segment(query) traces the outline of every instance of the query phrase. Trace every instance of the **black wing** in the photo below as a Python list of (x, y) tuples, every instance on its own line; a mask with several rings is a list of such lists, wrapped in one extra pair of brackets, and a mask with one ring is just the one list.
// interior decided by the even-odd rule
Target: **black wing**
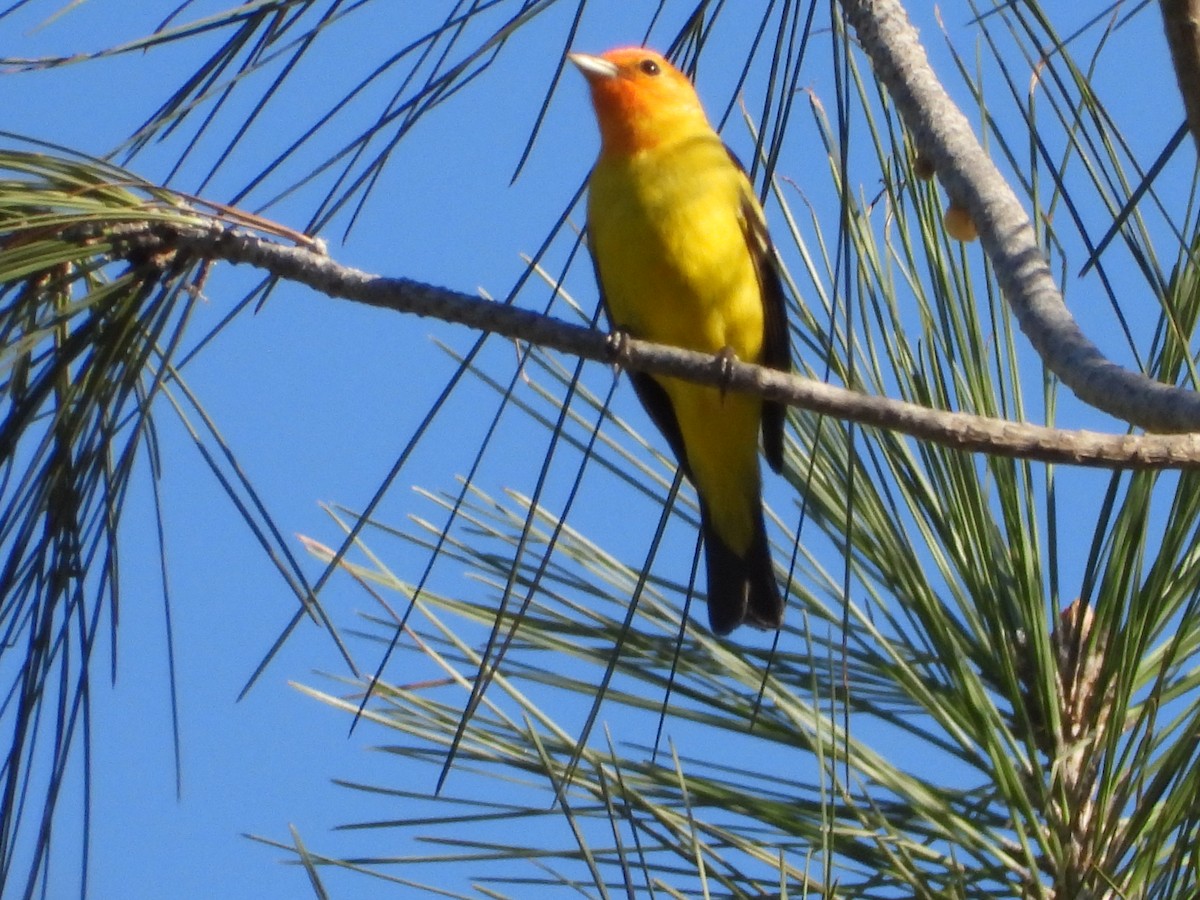
[[(763, 305), (764, 332), (762, 353), (759, 364), (784, 372), (791, 372), (791, 357), (785, 298), (777, 259), (761, 209), (754, 197), (747, 177), (747, 192), (743, 197), (741, 212), (745, 239), (756, 268)], [(783, 432), (786, 410), (786, 405), (769, 401), (763, 403), (762, 424), (764, 454), (771, 469), (778, 473), (782, 469)], [(744, 174), (745, 170), (734, 153), (726, 147), (730, 158)]]

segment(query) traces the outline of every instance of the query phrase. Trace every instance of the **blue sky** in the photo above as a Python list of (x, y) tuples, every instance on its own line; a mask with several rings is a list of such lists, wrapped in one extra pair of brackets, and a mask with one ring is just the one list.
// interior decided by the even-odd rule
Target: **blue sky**
[[(347, 738), (347, 717), (298, 693), (289, 680), (328, 686), (315, 672), (345, 673), (328, 637), (310, 626), (299, 629), (245, 701), (233, 700), (294, 609), (294, 600), (255, 547), (169, 410), (159, 411), (168, 462), (162, 487), (172, 518), (167, 524), (183, 752), (183, 797), (175, 799), (163, 615), (156, 568), (127, 564), (118, 677), (111, 688), (102, 675), (94, 681), (93, 805), (90, 885), (96, 898), (306, 896), (307, 876), (278, 862), (283, 854), (243, 838), (246, 832), (286, 841), (292, 823), (313, 849), (350, 852), (363, 846), (362, 835), (330, 835), (331, 826), (386, 813), (330, 782), (333, 777), (404, 783), (396, 763), (364, 750), (391, 737), (366, 727)], [(185, 373), (287, 535), (302, 533), (334, 544), (339, 534), (317, 504), (326, 501), (364, 505), (454, 366), (431, 336), (465, 350), (474, 336), (440, 324), (357, 307), (286, 287), (257, 315), (241, 317)], [(515, 185), (509, 182), (568, 30), (572, 10), (564, 3), (541, 18), (484, 78), (430, 116), (403, 141), (349, 241), (328, 231), (332, 256), (360, 268), (503, 296), (523, 270), (520, 254), (534, 252), (591, 165), (597, 141), (581, 78), (566, 71), (528, 164)], [(199, 49), (187, 45), (0, 80), (5, 129), (100, 154), (119, 144), (197, 63)], [(281, 93), (258, 129), (204, 193), (224, 201), (286, 140), (374, 64), (429, 25), (418, 20), (440, 4), (374, 4), (326, 36), (312, 67)], [(43, 2), (0, 24), (6, 54), (27, 57), (94, 50), (140, 35), (156, 24), (112, 3), (92, 2), (37, 28), (58, 4)], [(483, 392), (462, 398), (457, 440), (429, 442), (386, 501), (382, 518), (398, 522), (409, 513), (429, 514), (408, 485), (448, 489), (469, 464), (479, 427), (470, 408)], [(1164, 104), (1122, 102), (1119, 68), (1107, 96), (1142, 160), (1151, 160), (1180, 119), (1177, 97)], [(573, 46), (592, 51), (639, 41), (655, 4), (591, 4)], [(195, 333), (204, 333), (253, 280), (244, 272), (217, 272), (199, 312)], [(124, 537), (131, 547), (153, 547), (148, 490), (144, 482), (131, 499)], [(504, 436), (513, 458), (489, 477), (530, 491), (529, 449), (517, 431)], [(177, 141), (150, 148), (131, 167), (151, 180), (162, 178), (181, 150)], [(327, 875), (333, 896), (397, 896), (395, 889), (362, 877)], [(325, 602), (347, 622), (368, 602), (352, 585), (334, 583)], [(790, 157), (779, 168), (819, 196), (824, 163)], [(57, 858), (67, 889), (74, 879), (70, 864), (74, 793), (66, 798)], [(301, 194), (265, 211), (265, 215), (301, 228), (314, 196)], [(1162, 47), (1155, 17), (1144, 14), (1117, 44)], [(174, 184), (193, 191), (217, 142), (207, 139)], [(802, 83), (831, 100), (832, 79), (815, 51)], [(594, 295), (587, 266), (577, 268), (568, 288), (590, 309)], [(921, 23), (940, 71), (950, 74), (933, 20)], [(705, 57), (711, 67), (747, 39), (729, 22), (729, 49)], [(1094, 336), (1108, 350), (1120, 348), (1102, 312)], [(342, 135), (368, 120), (377, 104), (350, 111)], [(947, 25), (965, 49), (970, 41), (965, 16)], [(680, 27), (668, 14), (655, 32), (663, 42)], [(424, 560), (414, 555), (389, 561), (416, 570)], [(726, 99), (707, 96), (704, 69), (700, 89), (713, 108)], [(749, 145), (741, 129), (731, 128), (731, 140)], [(528, 304), (544, 302), (548, 293), (533, 291)], [(624, 409), (636, 416), (628, 390)]]

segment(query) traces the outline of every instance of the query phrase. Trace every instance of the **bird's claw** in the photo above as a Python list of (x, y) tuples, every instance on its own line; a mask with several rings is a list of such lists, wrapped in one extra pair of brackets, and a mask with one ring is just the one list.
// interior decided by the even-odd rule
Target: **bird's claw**
[(732, 347), (726, 345), (716, 354), (715, 363), (721, 374), (719, 383), (720, 395), (723, 401), (733, 377), (733, 365), (737, 360), (736, 354)]
[(609, 357), (615, 373), (619, 373), (625, 366), (629, 358), (631, 335), (625, 329), (617, 328), (608, 335), (606, 340)]

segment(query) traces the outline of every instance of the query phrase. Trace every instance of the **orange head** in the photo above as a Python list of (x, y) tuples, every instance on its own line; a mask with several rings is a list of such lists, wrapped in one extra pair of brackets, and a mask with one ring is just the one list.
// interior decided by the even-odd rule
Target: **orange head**
[(631, 155), (659, 144), (668, 139), (712, 131), (706, 116), (691, 82), (659, 53), (643, 48), (613, 49), (599, 56), (574, 53), (568, 57), (582, 71), (588, 82), (601, 134), (602, 154)]

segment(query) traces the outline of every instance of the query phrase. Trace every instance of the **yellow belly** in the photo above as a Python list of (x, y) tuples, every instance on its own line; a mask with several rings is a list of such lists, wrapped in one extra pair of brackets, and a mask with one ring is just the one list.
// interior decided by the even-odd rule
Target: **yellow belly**
[[(714, 134), (711, 140), (695, 140), (686, 145), (614, 162), (601, 160), (591, 178), (589, 200), (589, 227), (591, 246), (613, 325), (639, 338), (710, 353), (730, 348), (741, 361), (759, 362), (763, 339), (763, 304), (755, 266), (745, 239), (741, 210), (746, 181)], [(755, 397), (730, 393), (669, 378), (662, 378), (681, 430), (695, 486), (708, 505), (716, 530), (737, 553), (749, 547), (760, 502), (757, 451), (762, 402)]]

